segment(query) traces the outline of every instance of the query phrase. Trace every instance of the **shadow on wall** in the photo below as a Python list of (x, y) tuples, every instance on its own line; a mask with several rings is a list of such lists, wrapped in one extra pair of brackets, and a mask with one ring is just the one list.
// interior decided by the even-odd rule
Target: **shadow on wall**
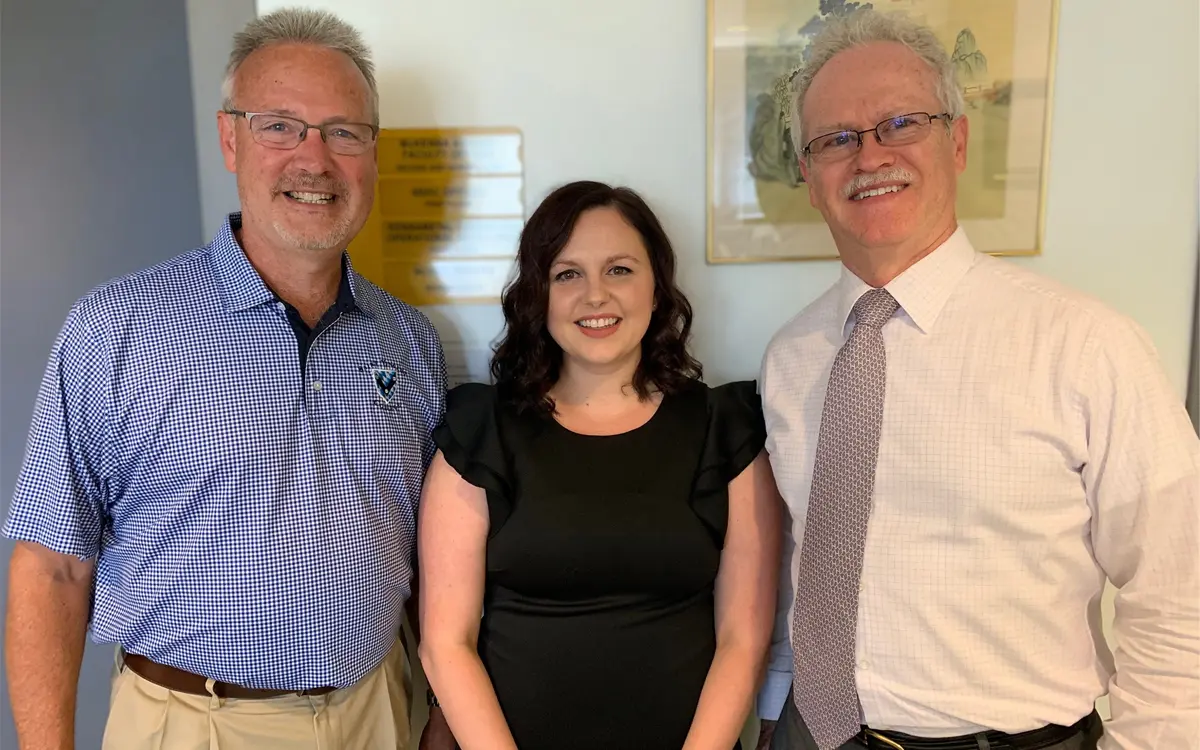
[[(0, 42), (0, 82), (5, 104), (0, 115), (0, 267), (0, 407), (4, 428), (0, 433), (0, 490), (5, 517), (23, 458), (27, 431), (49, 350), (72, 304), (92, 288), (112, 278), (161, 261), (202, 244), (193, 110), (185, 0), (109, 0), (103, 4), (78, 0), (4, 3)], [(78, 748), (100, 748), (108, 705), (112, 647), (88, 645), (83, 661), (76, 715)], [(17, 747), (6, 681), (0, 681), (0, 747)], [(13, 543), (0, 541), (0, 618), (5, 614), (8, 561)]]

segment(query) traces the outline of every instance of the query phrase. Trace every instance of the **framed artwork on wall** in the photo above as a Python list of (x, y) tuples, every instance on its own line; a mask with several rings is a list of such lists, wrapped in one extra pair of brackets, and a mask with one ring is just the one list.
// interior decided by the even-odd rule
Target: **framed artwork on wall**
[(1058, 0), (735, 0), (708, 0), (707, 259), (710, 263), (762, 262), (837, 258), (834, 242), (820, 214), (811, 206), (791, 140), (786, 100), (789, 75), (803, 62), (810, 41), (832, 17), (866, 6), (885, 12), (901, 12), (933, 28), (951, 54), (964, 94), (969, 125), (967, 169), (959, 178), (957, 215), (978, 251), (1001, 255), (1038, 255), (1042, 248)]

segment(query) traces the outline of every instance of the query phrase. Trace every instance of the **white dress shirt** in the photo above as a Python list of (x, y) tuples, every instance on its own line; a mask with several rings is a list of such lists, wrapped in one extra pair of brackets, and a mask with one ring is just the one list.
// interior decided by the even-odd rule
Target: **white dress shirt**
[[(931, 738), (991, 729), (1016, 733), (1051, 723), (1070, 725), (1091, 711), (1097, 698), (1108, 692), (1112, 716), (1102, 749), (1181, 750), (1200, 747), (1200, 442), (1145, 333), (1134, 323), (1096, 301), (1002, 260), (975, 252), (961, 227), (947, 242), (885, 286), (901, 307), (883, 329), (887, 358), (887, 382), (872, 514), (867, 534), (858, 616), (856, 680), (865, 724)], [(770, 670), (759, 701), (759, 717), (778, 718), (791, 685), (791, 612), (802, 543), (823, 401), (834, 357), (852, 329), (851, 307), (869, 286), (844, 268), (838, 283), (784, 326), (771, 341), (763, 360), (761, 383), (772, 467), (792, 517)], [(1100, 629), (1100, 600), (1106, 576), (1118, 587), (1114, 628), (1120, 646), (1110, 655)]]

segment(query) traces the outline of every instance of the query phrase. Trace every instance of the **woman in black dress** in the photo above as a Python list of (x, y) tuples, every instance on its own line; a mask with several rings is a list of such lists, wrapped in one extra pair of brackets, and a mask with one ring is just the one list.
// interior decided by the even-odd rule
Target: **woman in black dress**
[(517, 277), (504, 294), (505, 334), (491, 362), (496, 385), (470, 384), (451, 390), (419, 513), (421, 660), (456, 741), (465, 750), (728, 750), (735, 747), (763, 671), (773, 622), (781, 531), (781, 505), (763, 448), (766, 434), (753, 382), (738, 382), (710, 389), (699, 380), (701, 367), (687, 352), (691, 306), (675, 285), (675, 255), (657, 219), (636, 193), (590, 181), (566, 185), (549, 195), (528, 222), (520, 240)]

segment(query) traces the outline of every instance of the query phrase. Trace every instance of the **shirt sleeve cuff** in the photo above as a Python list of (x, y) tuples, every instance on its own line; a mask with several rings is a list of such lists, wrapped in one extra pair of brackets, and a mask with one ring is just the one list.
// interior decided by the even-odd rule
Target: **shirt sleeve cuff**
[(791, 689), (792, 677), (791, 672), (775, 671), (768, 671), (763, 687), (758, 694), (757, 716), (760, 720), (777, 721), (781, 715)]

